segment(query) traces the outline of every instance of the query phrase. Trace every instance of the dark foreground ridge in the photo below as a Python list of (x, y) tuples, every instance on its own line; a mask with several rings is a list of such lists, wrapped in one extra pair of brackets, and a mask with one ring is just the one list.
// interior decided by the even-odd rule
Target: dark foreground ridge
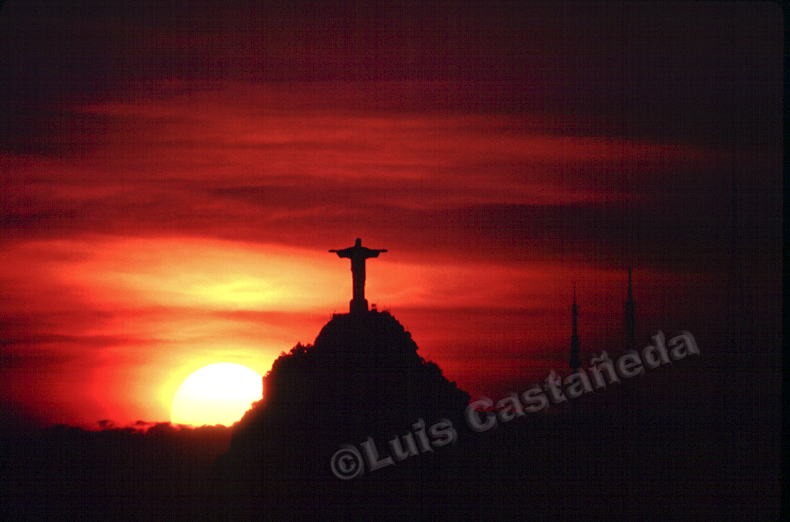
[[(380, 481), (426, 480), (422, 474), (430, 463), (403, 462), (354, 479), (352, 484), (342, 481), (332, 474), (330, 463), (333, 453), (344, 444), (358, 445), (369, 437), (375, 441), (384, 457), (388, 439), (414, 432), (413, 425), (422, 419), (428, 427), (443, 418), (460, 427), (470, 396), (445, 378), (437, 365), (422, 358), (412, 337), (391, 314), (374, 311), (335, 315), (319, 334), (312, 346), (298, 345), (276, 361), (264, 380), (264, 399), (248, 412), (236, 427), (229, 452), (217, 462), (217, 480), (224, 492), (220, 518), (230, 520), (259, 520), (262, 514), (273, 520), (346, 520), (385, 519), (393, 513), (409, 518), (427, 498), (416, 499), (398, 492), (393, 498), (381, 488), (391, 488)], [(429, 461), (434, 454), (413, 456), (409, 459)]]
[(417, 355), (417, 345), (399, 322), (387, 312), (374, 312), (353, 315), (345, 314), (336, 315), (321, 331), (312, 346), (298, 345), (275, 361), (271, 370), (264, 379), (264, 400), (246, 414), (237, 427), (231, 451), (256, 445), (246, 438), (268, 423), (283, 429), (298, 427), (309, 431), (312, 437), (322, 438), (329, 433), (344, 437), (343, 442), (349, 442), (348, 437), (375, 435), (374, 431), (400, 430), (422, 417), (428, 421), (441, 416), (460, 419), (470, 397), (442, 376), (441, 368)]
[[(700, 358), (687, 358), (632, 379), (532, 413), (497, 422), (496, 428), (474, 433), (462, 417), (469, 397), (442, 376), (438, 366), (422, 360), (409, 333), (387, 312), (334, 316), (311, 346), (298, 346), (278, 359), (266, 379), (266, 396), (235, 426), (232, 442), (227, 427), (174, 428), (167, 424), (150, 425), (145, 433), (128, 428), (91, 431), (61, 426), (16, 435), (0, 422), (0, 520), (5, 521), (282, 521), (385, 521), (660, 520), (716, 521), (729, 520), (776, 520), (779, 509), (779, 421), (764, 405), (744, 399), (727, 404), (716, 399), (713, 375)], [(381, 459), (391, 455), (393, 435), (407, 448), (413, 440), (414, 454), (346, 481), (331, 473), (330, 459), (343, 444), (357, 448), (370, 436)], [(457, 431), (456, 441), (426, 450), (414, 425), (422, 417), (427, 427), (444, 417)]]
[[(236, 427), (229, 451), (217, 460), (214, 470), (214, 521), (375, 521), (630, 520), (658, 517), (667, 520), (742, 520), (754, 509), (771, 512), (776, 501), (775, 474), (759, 477), (760, 469), (777, 469), (768, 460), (776, 440), (757, 443), (751, 425), (739, 429), (704, 397), (675, 393), (679, 381), (697, 390), (701, 368), (696, 357), (666, 372), (653, 372), (627, 386), (613, 386), (539, 413), (521, 415), (483, 432), (471, 430), (463, 415), (470, 397), (445, 378), (438, 366), (422, 359), (409, 333), (387, 312), (366, 311), (334, 316), (310, 346), (297, 345), (290, 353), (280, 356), (265, 379), (265, 399), (253, 407)], [(335, 452), (346, 444), (363, 454), (363, 441), (373, 442), (378, 460), (395, 455), (392, 439), (405, 450), (411, 437), (414, 453), (372, 470), (364, 459), (364, 474), (341, 481), (329, 465)], [(428, 448), (420, 418), (427, 428), (442, 419), (451, 422), (456, 436), (452, 443)], [(731, 448), (732, 439), (752, 449), (749, 457)]]
[(389, 313), (368, 312), (354, 315), (347, 314), (337, 315), (323, 328), (311, 348), (296, 347), (289, 356), (278, 358), (266, 380), (265, 396), (271, 410), (291, 417), (296, 411), (309, 412), (309, 418), (322, 421), (321, 426), (335, 426), (344, 431), (369, 430), (375, 427), (400, 429), (404, 422), (414, 421), (421, 417), (430, 418), (461, 414), (470, 397), (444, 378), (440, 368), (417, 354), (418, 347), (404, 327)]

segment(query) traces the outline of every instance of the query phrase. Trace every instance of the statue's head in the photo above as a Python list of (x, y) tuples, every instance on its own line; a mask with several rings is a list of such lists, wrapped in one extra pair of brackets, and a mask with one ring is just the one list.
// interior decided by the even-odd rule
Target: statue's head
[(357, 238), (355, 242), (355, 247), (360, 247), (361, 245), (361, 238)]

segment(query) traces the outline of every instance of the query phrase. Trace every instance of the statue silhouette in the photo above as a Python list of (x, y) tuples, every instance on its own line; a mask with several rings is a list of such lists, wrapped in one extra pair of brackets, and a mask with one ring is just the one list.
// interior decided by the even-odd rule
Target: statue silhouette
[(354, 246), (340, 250), (329, 250), (330, 253), (337, 253), (339, 258), (351, 258), (351, 267), (353, 283), (353, 295), (350, 304), (350, 312), (355, 313), (368, 311), (368, 304), (365, 298), (364, 293), (366, 274), (366, 259), (376, 257), (383, 252), (387, 252), (387, 249), (371, 249), (361, 246), (361, 238), (357, 238), (355, 242)]

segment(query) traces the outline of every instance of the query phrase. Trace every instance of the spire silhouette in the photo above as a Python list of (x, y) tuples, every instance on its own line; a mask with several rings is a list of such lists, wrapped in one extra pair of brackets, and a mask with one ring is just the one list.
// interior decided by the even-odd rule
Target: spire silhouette
[(628, 280), (627, 299), (624, 304), (625, 310), (626, 347), (626, 353), (635, 349), (635, 333), (636, 311), (636, 304), (633, 299), (632, 288), (632, 268), (629, 264), (628, 271)]
[(572, 328), (570, 358), (569, 364), (574, 373), (579, 371), (580, 366), (579, 347), (579, 341), (577, 324), (578, 310), (578, 306), (576, 302), (576, 288), (574, 282), (573, 287), (573, 303), (570, 309), (572, 313)]
[[(738, 197), (737, 174), (733, 169), (731, 187), (731, 209), (728, 296), (728, 319), (729, 329), (727, 337), (728, 358), (739, 353), (745, 353), (745, 327), (743, 321), (743, 313), (745, 308), (744, 301), (743, 268), (738, 230)], [(734, 361), (727, 366), (737, 367), (738, 363)]]
[(345, 249), (339, 250), (329, 250), (330, 253), (337, 253), (339, 258), (351, 258), (351, 265), (353, 288), (352, 300), (350, 302), (350, 313), (354, 314), (368, 312), (368, 304), (364, 295), (364, 291), (366, 276), (366, 259), (376, 257), (383, 252), (387, 252), (387, 249), (371, 249), (361, 246), (361, 238), (357, 238), (354, 245)]

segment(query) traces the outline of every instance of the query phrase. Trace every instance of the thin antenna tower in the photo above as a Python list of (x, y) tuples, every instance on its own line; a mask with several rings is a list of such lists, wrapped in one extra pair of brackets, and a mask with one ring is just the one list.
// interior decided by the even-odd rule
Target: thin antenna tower
[(632, 267), (628, 266), (628, 282), (627, 299), (624, 304), (625, 310), (626, 347), (626, 353), (635, 350), (635, 334), (636, 312), (636, 304), (633, 299), (632, 288)]
[(579, 343), (577, 319), (578, 315), (578, 306), (576, 300), (576, 288), (574, 282), (573, 287), (573, 303), (570, 309), (572, 313), (572, 330), (570, 352), (570, 359), (569, 363), (571, 370), (576, 374), (580, 368)]

